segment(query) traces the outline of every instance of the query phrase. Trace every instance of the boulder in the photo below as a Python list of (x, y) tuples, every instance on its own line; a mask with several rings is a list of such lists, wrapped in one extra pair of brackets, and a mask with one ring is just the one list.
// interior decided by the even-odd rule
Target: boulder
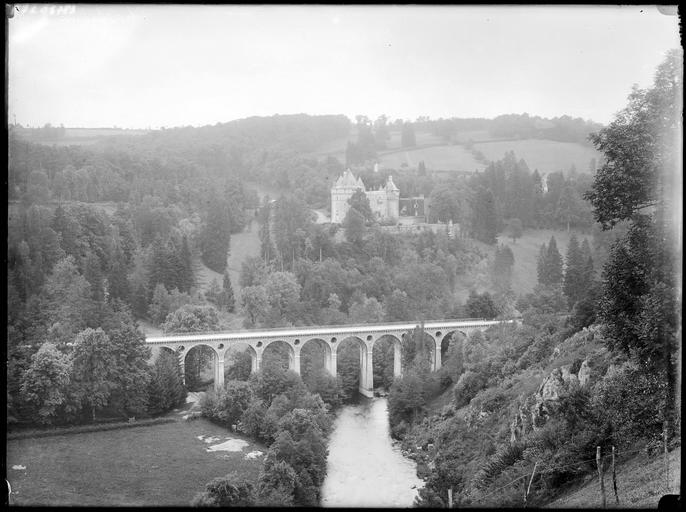
[(588, 361), (587, 359), (582, 362), (577, 376), (580, 387), (585, 387), (590, 381), (592, 375), (592, 371)]

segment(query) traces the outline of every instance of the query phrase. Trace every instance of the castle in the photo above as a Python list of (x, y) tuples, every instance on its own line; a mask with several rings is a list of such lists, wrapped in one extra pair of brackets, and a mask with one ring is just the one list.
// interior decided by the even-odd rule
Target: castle
[(399, 190), (393, 182), (390, 175), (385, 185), (377, 190), (367, 190), (360, 177), (355, 178), (349, 168), (336, 181), (331, 190), (331, 223), (342, 223), (350, 207), (348, 200), (358, 190), (362, 190), (368, 199), (372, 213), (381, 221), (397, 221), (399, 217)]

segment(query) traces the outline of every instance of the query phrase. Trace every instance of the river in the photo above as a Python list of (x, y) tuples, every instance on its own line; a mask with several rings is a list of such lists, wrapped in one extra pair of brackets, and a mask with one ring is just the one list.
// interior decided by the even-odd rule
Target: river
[(358, 404), (343, 407), (338, 413), (330, 439), (326, 478), (323, 485), (321, 502), (323, 507), (411, 507), (418, 488), (423, 486), (424, 482), (416, 476), (416, 464), (401, 454), (400, 447), (394, 444), (390, 436), (388, 419), (387, 402), (385, 398), (364, 399)]

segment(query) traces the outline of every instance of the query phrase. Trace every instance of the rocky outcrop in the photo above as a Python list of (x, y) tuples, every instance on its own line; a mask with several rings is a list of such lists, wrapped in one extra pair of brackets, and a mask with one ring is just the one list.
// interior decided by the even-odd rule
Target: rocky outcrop
[(565, 365), (555, 369), (544, 379), (536, 392), (525, 400), (523, 404), (519, 406), (516, 414), (510, 425), (510, 443), (516, 443), (523, 435), (532, 430), (537, 431), (555, 411), (559, 402), (560, 396), (575, 388), (588, 386), (592, 375), (591, 367), (588, 360), (583, 360), (576, 374), (572, 372), (572, 365)]

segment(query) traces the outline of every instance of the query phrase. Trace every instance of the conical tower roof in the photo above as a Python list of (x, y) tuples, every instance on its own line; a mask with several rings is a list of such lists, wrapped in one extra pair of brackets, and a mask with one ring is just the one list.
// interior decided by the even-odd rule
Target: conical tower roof
[(399, 192), (399, 190), (392, 180), (392, 176), (390, 175), (389, 174), (386, 185), (385, 187), (386, 191), (393, 192)]
[(336, 180), (335, 186), (338, 187), (361, 188), (364, 190), (365, 186), (360, 178), (355, 178), (353, 174), (349, 168)]

